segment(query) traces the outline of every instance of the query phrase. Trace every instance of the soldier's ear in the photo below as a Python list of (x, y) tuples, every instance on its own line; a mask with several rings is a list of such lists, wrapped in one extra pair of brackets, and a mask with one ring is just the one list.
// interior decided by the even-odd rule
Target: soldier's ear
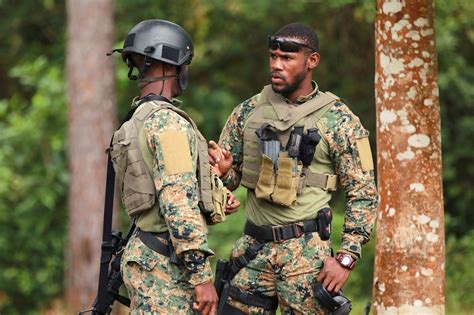
[(320, 56), (318, 52), (312, 52), (308, 57), (307, 61), (308, 69), (310, 70), (314, 70), (318, 65), (319, 64)]

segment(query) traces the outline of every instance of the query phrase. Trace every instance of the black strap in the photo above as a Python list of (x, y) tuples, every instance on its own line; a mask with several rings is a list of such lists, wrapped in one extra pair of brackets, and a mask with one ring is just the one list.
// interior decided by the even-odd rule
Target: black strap
[[(169, 245), (164, 244), (155, 237), (157, 236), (153, 233), (141, 231), (142, 230), (138, 229), (137, 234), (137, 235), (142, 242), (148, 247), (158, 253), (167, 257), (171, 256)], [(165, 232), (166, 233), (160, 233), (159, 236), (163, 235), (165, 239), (169, 237), (169, 233)], [(169, 239), (166, 241), (170, 242)]]
[(150, 83), (160, 81), (164, 81), (170, 78), (177, 77), (177, 75), (168, 75), (170, 76), (165, 76), (149, 78), (142, 78), (138, 80), (141, 82), (145, 82)]
[(232, 280), (237, 273), (243, 268), (252, 260), (256, 257), (258, 253), (263, 247), (266, 243), (255, 239), (255, 242), (247, 248), (244, 254), (240, 256), (234, 258), (229, 261), (229, 269), (227, 275), (227, 280)]
[[(101, 249), (99, 280), (97, 299), (97, 301), (104, 301), (107, 297), (107, 285), (109, 266), (112, 256), (113, 247), (112, 240), (112, 223), (113, 205), (114, 195), (115, 173), (111, 159), (110, 154), (108, 154), (105, 198), (104, 207), (103, 230)], [(106, 314), (108, 310), (109, 306), (105, 305), (97, 305), (97, 307), (103, 307), (107, 309), (97, 309), (97, 311)]]
[(318, 232), (317, 219), (312, 219), (301, 222), (286, 225), (270, 226), (259, 226), (249, 221), (246, 221), (244, 233), (256, 239), (267, 241), (271, 241), (278, 242), (294, 238), (298, 238), (306, 233)]
[(275, 311), (278, 306), (278, 299), (276, 296), (270, 297), (259, 295), (245, 291), (241, 290), (237, 287), (231, 286), (229, 292), (229, 296), (238, 301), (244, 304), (257, 307), (262, 308), (268, 311)]

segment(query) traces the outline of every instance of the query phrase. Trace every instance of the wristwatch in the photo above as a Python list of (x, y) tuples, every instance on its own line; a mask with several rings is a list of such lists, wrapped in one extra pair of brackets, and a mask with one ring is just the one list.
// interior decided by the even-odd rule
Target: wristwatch
[(351, 256), (351, 255), (343, 253), (338, 253), (336, 256), (336, 260), (339, 262), (342, 267), (352, 270), (355, 268), (356, 263), (356, 259)]

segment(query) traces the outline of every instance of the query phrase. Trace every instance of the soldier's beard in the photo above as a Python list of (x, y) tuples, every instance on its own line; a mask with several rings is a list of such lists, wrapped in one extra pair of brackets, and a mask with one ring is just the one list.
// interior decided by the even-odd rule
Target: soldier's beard
[(299, 86), (304, 79), (306, 75), (304, 72), (299, 72), (294, 78), (293, 82), (291, 83), (287, 83), (286, 79), (285, 81), (285, 85), (281, 87), (276, 87), (272, 82), (272, 88), (275, 93), (278, 93), (286, 97), (293, 93), (295, 91), (299, 88)]

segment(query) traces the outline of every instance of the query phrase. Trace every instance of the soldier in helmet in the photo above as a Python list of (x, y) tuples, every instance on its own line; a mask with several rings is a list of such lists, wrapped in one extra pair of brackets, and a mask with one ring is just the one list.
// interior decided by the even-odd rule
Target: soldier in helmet
[[(220, 137), (219, 144), (212, 142), (209, 152), (211, 162), (228, 188), (234, 189), (240, 184), (247, 188), (245, 235), (234, 244), (226, 277), (231, 285), (226, 288), (225, 304), (218, 304), (222, 314), (262, 314), (273, 313), (279, 303), (282, 314), (325, 314), (339, 309), (338, 314), (347, 314), (351, 304), (342, 296), (332, 298), (344, 285), (361, 254), (362, 245), (369, 240), (377, 205), (377, 193), (367, 130), (362, 125), (358, 117), (335, 94), (320, 91), (312, 76), (320, 61), (318, 39), (312, 28), (300, 23), (292, 23), (283, 27), (268, 39), (270, 75), (271, 82), (258, 94), (238, 105), (229, 117)], [(332, 257), (329, 238), (332, 215), (329, 203), (338, 182), (347, 197), (342, 239), (336, 257)]]
[[(128, 78), (138, 81), (140, 95), (132, 101), (132, 118), (114, 133), (111, 155), (117, 176), (116, 185), (127, 213), (136, 222), (137, 230), (126, 246), (121, 262), (121, 272), (131, 300), (131, 314), (192, 314), (196, 311), (202, 314), (215, 314), (218, 299), (213, 285), (209, 259), (213, 253), (208, 246), (206, 222), (216, 223), (222, 221), (225, 215), (237, 210), (239, 203), (223, 186), (218, 177), (213, 177), (207, 157), (207, 144), (189, 116), (173, 105), (172, 99), (182, 93), (187, 83), (187, 68), (193, 56), (193, 43), (186, 31), (178, 25), (168, 21), (155, 19), (140, 22), (128, 33), (122, 49), (118, 50), (129, 69)], [(133, 75), (134, 69), (138, 69), (138, 75)]]

